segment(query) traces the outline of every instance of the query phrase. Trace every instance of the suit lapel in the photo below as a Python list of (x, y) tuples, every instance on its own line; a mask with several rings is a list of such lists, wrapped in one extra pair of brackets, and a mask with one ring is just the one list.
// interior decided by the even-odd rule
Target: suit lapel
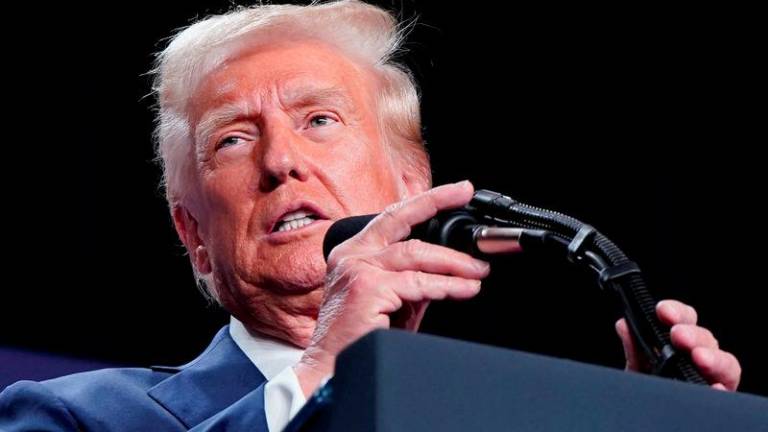
[(151, 388), (147, 394), (180, 420), (187, 428), (191, 428), (224, 409), (255, 389), (264, 382), (265, 378), (234, 342), (229, 333), (229, 327), (225, 326), (217, 334), (209, 346), (197, 359), (177, 369), (177, 373)]

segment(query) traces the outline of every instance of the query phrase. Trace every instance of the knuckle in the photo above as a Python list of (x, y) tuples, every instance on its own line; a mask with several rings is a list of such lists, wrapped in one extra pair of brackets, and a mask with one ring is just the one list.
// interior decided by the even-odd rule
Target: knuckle
[(426, 286), (426, 281), (422, 272), (418, 271), (409, 271), (410, 284), (414, 287), (418, 289), (423, 290)]
[(404, 255), (405, 255), (411, 258), (422, 258), (425, 254), (425, 244), (423, 241), (416, 239), (413, 239), (402, 242), (402, 248)]
[(717, 348), (719, 347), (719, 342), (718, 340), (712, 332), (711, 330), (704, 328), (702, 328), (705, 338), (706, 338), (711, 341), (713, 345)]
[(382, 218), (393, 218), (397, 214), (399, 210), (403, 208), (407, 204), (403, 201), (398, 201), (387, 206), (381, 214)]
[(435, 294), (439, 294), (439, 290), (435, 290), (432, 281), (424, 272), (418, 271), (412, 271), (410, 274), (410, 279), (411, 285), (416, 291), (414, 298), (443, 298), (441, 297), (435, 297)]

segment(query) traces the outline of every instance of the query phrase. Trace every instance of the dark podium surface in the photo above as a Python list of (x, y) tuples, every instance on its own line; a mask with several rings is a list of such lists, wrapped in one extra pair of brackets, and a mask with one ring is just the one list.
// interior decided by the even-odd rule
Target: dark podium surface
[(312, 397), (288, 427), (287, 431), (642, 431), (761, 431), (768, 432), (768, 399), (754, 395), (722, 392), (706, 387), (603, 367), (444, 338), (390, 330), (379, 330), (366, 335), (338, 356), (335, 377)]

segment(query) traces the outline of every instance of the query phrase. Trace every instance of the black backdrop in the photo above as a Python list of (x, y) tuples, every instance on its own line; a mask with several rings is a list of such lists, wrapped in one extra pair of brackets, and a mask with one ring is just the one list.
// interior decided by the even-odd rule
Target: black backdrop
[[(738, 354), (744, 366), (743, 390), (767, 395), (764, 312), (762, 234), (763, 133), (752, 134), (765, 119), (758, 114), (758, 77), (747, 11), (657, 9), (647, 6), (612, 8), (500, 6), (501, 1), (469, 4), (393, 0), (377, 2), (407, 18), (420, 15), (401, 59), (413, 68), (423, 94), (423, 118), (436, 184), (469, 178), (479, 187), (505, 192), (519, 200), (569, 213), (598, 227), (642, 265), (658, 297), (675, 297), (697, 306), (703, 323), (715, 331), (723, 347)], [(16, 209), (33, 225), (10, 265), (23, 280), (8, 284), (14, 296), (3, 303), (2, 344), (134, 365), (182, 363), (196, 355), (227, 318), (223, 312), (205, 303), (196, 290), (185, 254), (174, 234), (158, 183), (159, 170), (152, 160), (152, 104), (147, 73), (161, 40), (194, 18), (228, 9), (229, 1), (105, 3), (87, 10), (65, 10), (68, 28), (59, 34), (64, 42), (31, 52), (35, 61), (34, 88), (54, 101), (47, 104), (24, 96), (24, 114), (33, 125), (21, 134), (23, 142), (43, 136), (52, 154), (66, 151), (54, 178), (35, 188)], [(496, 261), (481, 296), (469, 302), (433, 304), (422, 328), (425, 332), (618, 367), (622, 366), (622, 350), (612, 327), (618, 313), (590, 278), (564, 264), (520, 256)], [(12, 162), (27, 167), (43, 149), (33, 145), (32, 157)]]

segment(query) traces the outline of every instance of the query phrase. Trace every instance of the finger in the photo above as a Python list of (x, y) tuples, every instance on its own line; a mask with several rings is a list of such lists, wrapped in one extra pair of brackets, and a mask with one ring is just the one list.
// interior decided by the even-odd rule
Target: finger
[(671, 340), (674, 346), (688, 351), (692, 350), (696, 347), (703, 347), (716, 349), (719, 348), (719, 343), (710, 330), (696, 325), (686, 324), (677, 324), (672, 327), (670, 331)]
[(727, 391), (727, 388), (721, 383), (714, 383), (716, 384), (712, 384), (711, 387), (718, 390)]
[(615, 327), (617, 333), (622, 343), (626, 360), (626, 370), (640, 371), (640, 361), (636, 347), (625, 318), (621, 318), (616, 322)]
[(469, 279), (480, 279), (486, 277), (491, 269), (487, 262), (474, 258), (467, 254), (445, 247), (431, 244), (417, 240), (409, 240), (404, 242), (398, 242), (386, 248), (374, 257), (385, 270), (396, 271), (408, 271), (408, 270), (447, 275), (451, 275)]
[(733, 391), (737, 389), (741, 376), (741, 367), (737, 359), (733, 354), (720, 350), (702, 347), (697, 347), (691, 353), (691, 358), (704, 377), (711, 383), (722, 383), (726, 389)]
[(439, 275), (415, 271), (405, 271), (401, 272), (391, 272), (386, 283), (403, 301), (416, 302), (427, 300), (440, 300), (448, 298), (458, 300), (467, 299), (473, 297), (479, 292), (481, 284), (479, 280), (461, 278), (453, 276)]
[(372, 244), (379, 247), (388, 245), (402, 240), (410, 234), (411, 227), (427, 220), (435, 216), (439, 210), (459, 207), (466, 204), (471, 200), (474, 190), (472, 184), (468, 181), (439, 186), (406, 201), (395, 204), (387, 208), (384, 212), (380, 214), (356, 237), (357, 241), (363, 244)]
[(667, 325), (672, 326), (676, 324), (696, 324), (698, 318), (696, 310), (691, 306), (675, 300), (663, 300), (658, 303), (656, 307), (657, 315), (662, 322)]

